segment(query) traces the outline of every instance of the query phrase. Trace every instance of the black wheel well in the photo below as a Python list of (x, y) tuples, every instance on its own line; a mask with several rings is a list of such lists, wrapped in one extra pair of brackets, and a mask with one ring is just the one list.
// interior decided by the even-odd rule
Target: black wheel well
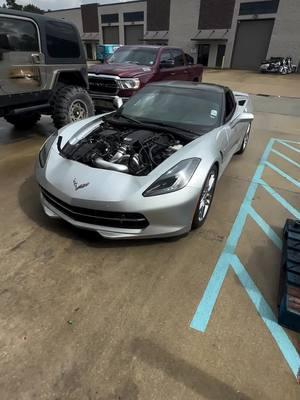
[(219, 175), (219, 166), (220, 168), (219, 163), (217, 160), (213, 165), (214, 166), (218, 167), (217, 168), (217, 171)]
[(82, 74), (80, 71), (63, 71), (59, 73), (59, 74), (56, 81), (56, 86), (59, 82), (60, 83), (67, 85), (73, 85), (80, 86), (84, 88), (87, 88), (87, 83)]

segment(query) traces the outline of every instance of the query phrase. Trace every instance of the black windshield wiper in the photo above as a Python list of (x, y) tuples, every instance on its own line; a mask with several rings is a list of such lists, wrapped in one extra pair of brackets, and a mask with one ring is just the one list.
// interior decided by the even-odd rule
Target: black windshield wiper
[(130, 117), (126, 115), (120, 114), (116, 114), (116, 116), (120, 118), (120, 117), (130, 122), (132, 122), (136, 124), (142, 125), (144, 124), (140, 121), (132, 117)]
[(195, 136), (199, 136), (199, 133), (196, 132), (192, 130), (185, 128), (178, 127), (171, 124), (167, 124), (160, 122), (156, 122), (150, 121), (152, 122), (148, 124), (150, 124), (162, 127), (163, 128), (169, 129), (175, 131), (173, 130), (189, 133)]
[(120, 122), (119, 122), (119, 118), (122, 118), (127, 121), (136, 125), (144, 125), (142, 122), (134, 118), (121, 114), (120, 114), (117, 113), (112, 116), (108, 116), (103, 118), (103, 120), (108, 122), (109, 123), (122, 123)]

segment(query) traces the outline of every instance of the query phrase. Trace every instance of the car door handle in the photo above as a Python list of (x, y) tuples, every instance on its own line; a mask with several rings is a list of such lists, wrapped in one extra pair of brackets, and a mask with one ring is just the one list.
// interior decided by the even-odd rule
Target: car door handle
[(171, 76), (175, 76), (177, 74), (175, 72), (171, 72), (170, 74)]
[(184, 70), (184, 74), (188, 74), (188, 71), (186, 70)]
[(33, 63), (36, 64), (40, 64), (41, 62), (41, 57), (39, 53), (35, 53), (31, 55)]

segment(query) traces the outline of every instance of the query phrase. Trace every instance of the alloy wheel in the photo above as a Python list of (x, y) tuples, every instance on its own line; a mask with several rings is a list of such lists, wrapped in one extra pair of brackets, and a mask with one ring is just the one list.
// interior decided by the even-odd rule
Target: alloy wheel
[(83, 101), (76, 99), (78, 100), (73, 101), (73, 102), (70, 107), (69, 115), (70, 119), (71, 122), (75, 122), (86, 118), (88, 115), (88, 110), (86, 105)]

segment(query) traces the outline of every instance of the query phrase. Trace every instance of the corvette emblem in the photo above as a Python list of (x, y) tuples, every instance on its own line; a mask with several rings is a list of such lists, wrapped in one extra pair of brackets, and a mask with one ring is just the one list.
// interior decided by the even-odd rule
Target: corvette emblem
[(89, 182), (81, 184), (78, 184), (77, 180), (74, 177), (73, 182), (73, 183), (75, 190), (76, 191), (82, 189), (86, 187), (90, 184)]

